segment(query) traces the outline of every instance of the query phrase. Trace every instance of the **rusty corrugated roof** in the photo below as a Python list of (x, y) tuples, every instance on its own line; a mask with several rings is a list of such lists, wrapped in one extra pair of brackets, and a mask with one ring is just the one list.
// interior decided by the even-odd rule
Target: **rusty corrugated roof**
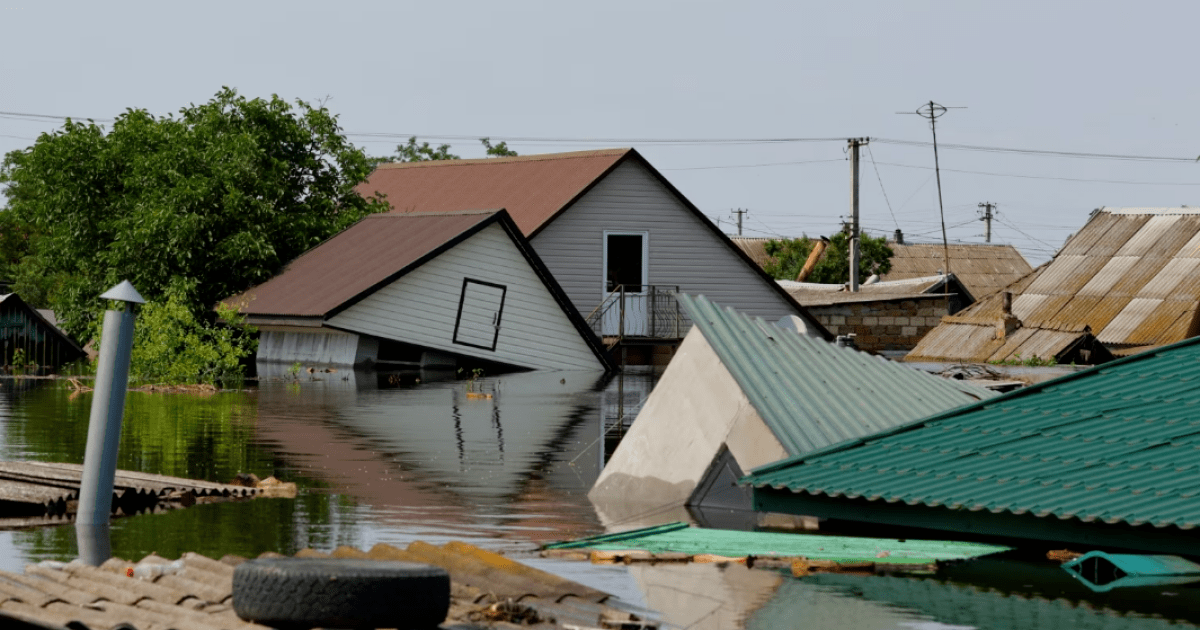
[[(1086, 325), (1099, 341), (1113, 349), (1155, 347), (1187, 339), (1196, 322), (1200, 291), (1200, 209), (1185, 208), (1103, 208), (1094, 213), (1087, 223), (1048, 264), (1006, 289), (1014, 294), (1013, 312), (1026, 328), (1050, 330), (1082, 330)], [(977, 340), (969, 347), (957, 345), (970, 336), (963, 332), (952, 334), (944, 327), (993, 324), (1000, 315), (1001, 296), (995, 293), (942, 323), (910, 356), (938, 360), (983, 360), (989, 346)]]
[[(1029, 264), (1016, 248), (1010, 245), (970, 244), (949, 245), (950, 270), (967, 288), (976, 299), (996, 292), (1032, 271)], [(889, 241), (888, 246), (893, 250), (892, 269), (880, 279), (886, 281), (932, 276), (939, 274), (945, 267), (943, 244), (897, 244)]]
[(418, 212), (427, 213), (456, 212), (469, 209), (506, 208), (525, 236), (531, 236), (588, 189), (633, 150), (625, 148), (499, 158), (382, 164), (356, 189), (364, 196), (382, 194), (395, 213)]
[(263, 316), (322, 317), (346, 303), (393, 279), (400, 273), (491, 223), (498, 216), (496, 211), (422, 214), (379, 214), (371, 215), (297, 258), (274, 278), (225, 301), (239, 306), (241, 314)]

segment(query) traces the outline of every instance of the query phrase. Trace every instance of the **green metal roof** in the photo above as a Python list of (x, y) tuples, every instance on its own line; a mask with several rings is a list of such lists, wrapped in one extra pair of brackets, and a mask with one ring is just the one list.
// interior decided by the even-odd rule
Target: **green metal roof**
[(926, 564), (941, 560), (960, 560), (1006, 551), (1007, 547), (950, 541), (908, 540), (788, 533), (734, 531), (691, 527), (683, 522), (547, 545), (546, 549), (582, 549), (615, 551), (642, 550), (654, 553), (684, 553), (689, 555), (710, 554), (730, 557), (757, 556), (805, 557), (811, 559), (845, 562), (866, 561), (891, 564)]
[(1014, 514), (1114, 524), (1195, 527), (1200, 521), (1200, 340), (1195, 338), (1070, 375), (897, 428), (884, 433), (762, 467), (743, 479), (757, 488), (775, 488), (804, 496), (867, 500), (884, 509), (889, 504)]
[(996, 395), (992, 391), (957, 381), (944, 379), (895, 362), (799, 334), (723, 308), (701, 296), (678, 295), (679, 301), (770, 429), (790, 455), (797, 455), (870, 434)]

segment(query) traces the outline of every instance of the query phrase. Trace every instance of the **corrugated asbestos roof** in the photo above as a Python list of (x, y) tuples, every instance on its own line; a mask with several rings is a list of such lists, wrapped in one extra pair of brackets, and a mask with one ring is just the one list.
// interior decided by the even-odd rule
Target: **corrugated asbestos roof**
[[(1115, 209), (1103, 208), (1094, 213), (1088, 222), (1050, 262), (1006, 289), (1013, 293), (1013, 312), (1026, 328), (1052, 330), (1080, 330), (1086, 325), (1100, 342), (1115, 349), (1160, 346), (1188, 338), (1196, 321), (1197, 305), (1200, 301), (1200, 213), (1191, 208), (1137, 208)], [(913, 351), (923, 358), (937, 360), (961, 360), (958, 356), (982, 357), (987, 349), (978, 345), (968, 350), (957, 346), (965, 335), (964, 331), (949, 332), (948, 327), (993, 324), (1001, 315), (1002, 295), (993, 293), (940, 325)]]
[(482, 228), (496, 218), (496, 211), (483, 212), (422, 214), (377, 214), (371, 215), (294, 260), (282, 272), (266, 282), (225, 301), (241, 306), (240, 312), (247, 315), (273, 315), (303, 317), (322, 317), (357, 296), (393, 279), (395, 275), (466, 234)]
[[(132, 629), (267, 630), (266, 626), (249, 623), (238, 618), (232, 607), (234, 569), (246, 559), (228, 556), (218, 561), (193, 553), (187, 553), (176, 563), (152, 554), (136, 564), (114, 558), (97, 568), (78, 563), (45, 562), (27, 566), (23, 574), (0, 571), (0, 625), (7, 627), (18, 621), (37, 627), (72, 630)], [(656, 629), (659, 623), (640, 619), (609, 594), (459, 541), (437, 546), (418, 541), (403, 549), (380, 543), (367, 552), (351, 547), (341, 547), (328, 554), (309, 549), (298, 552), (296, 557), (328, 557), (417, 562), (443, 567), (451, 576), (451, 606), (444, 627), (464, 628), (488, 628), (505, 621), (519, 623), (537, 618), (539, 628), (602, 627), (607, 625)], [(497, 614), (495, 603), (520, 601), (512, 616)]]
[[(869, 284), (861, 284), (858, 292), (850, 292), (845, 285), (838, 285), (777, 280), (778, 284), (802, 305), (807, 306), (824, 305), (847, 302), (860, 302), (922, 298), (926, 299), (945, 295), (947, 283), (951, 293), (966, 290), (951, 273), (949, 284), (944, 276), (921, 277), (902, 280), (880, 281)], [(968, 294), (964, 296), (969, 304), (972, 296)]]
[(765, 266), (774, 258), (767, 254), (765, 247), (767, 242), (774, 239), (768, 238), (735, 236), (729, 237), (735, 245), (740, 249), (757, 265), (761, 268)]
[(995, 396), (993, 392), (957, 381), (943, 379), (894, 362), (795, 333), (721, 307), (701, 296), (695, 297), (680, 294), (678, 299), (757, 411), (790, 455), (804, 453), (856, 438), (955, 407)]
[(1200, 339), (1192, 339), (1050, 381), (859, 440), (764, 467), (746, 478), (752, 485), (834, 498), (863, 499), (877, 504), (894, 503), (1074, 519), (1086, 522), (1142, 524), (1190, 529), (1200, 524), (1200, 419)]
[(420, 212), (424, 213), (453, 212), (471, 209), (505, 208), (525, 235), (530, 236), (590, 187), (633, 149), (606, 149), (602, 150), (498, 158), (381, 164), (356, 190), (364, 196), (383, 194), (396, 213)]
[[(1016, 248), (1010, 245), (972, 244), (949, 245), (950, 271), (957, 277), (976, 299), (992, 294), (1029, 273), (1033, 269)], [(888, 246), (893, 250), (892, 269), (880, 280), (889, 281), (934, 276), (944, 271), (944, 252), (942, 244), (898, 244), (889, 241)]]

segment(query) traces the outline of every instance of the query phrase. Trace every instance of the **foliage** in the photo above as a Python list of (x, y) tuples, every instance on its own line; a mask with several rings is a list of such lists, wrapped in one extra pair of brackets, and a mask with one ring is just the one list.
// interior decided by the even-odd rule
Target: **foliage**
[(1044, 358), (1033, 355), (1023, 359), (1018, 353), (1011, 358), (1004, 360), (991, 361), (990, 364), (1009, 366), (1038, 367), (1048, 367), (1058, 365), (1057, 361), (1054, 357)]
[[(373, 166), (384, 163), (397, 163), (418, 162), (462, 159), (457, 155), (449, 152), (451, 148), (449, 144), (442, 144), (435, 147), (426, 142), (418, 143), (417, 138), (414, 136), (409, 138), (406, 144), (397, 145), (395, 152), (392, 156), (369, 157)], [(488, 137), (480, 139), (486, 151), (487, 157), (509, 157), (518, 155), (517, 151), (511, 150), (504, 141), (493, 145)]]
[(17, 267), (15, 289), (36, 306), (54, 308), (64, 329), (85, 340), (99, 306), (98, 293), (128, 278), (150, 302), (161, 300), (172, 280), (181, 279), (193, 285), (190, 307), (195, 317), (213, 319), (208, 309), (218, 301), (271, 277), (288, 261), (371, 212), (386, 210), (382, 200), (364, 200), (353, 188), (370, 174), (371, 162), (342, 135), (336, 115), (298, 100), (294, 106), (278, 97), (248, 99), (225, 87), (206, 104), (185, 106), (178, 114), (159, 117), (133, 108), (118, 116), (109, 132), (95, 124), (68, 120), (59, 130), (41, 135), (31, 147), (7, 153), (0, 168), (0, 183), (7, 183), (8, 216), (31, 229), (33, 246)]
[(214, 383), (218, 380), (241, 377), (242, 371), (241, 360), (256, 351), (257, 342), (251, 335), (254, 331), (241, 325), (243, 319), (233, 307), (222, 306), (217, 310), (226, 324), (210, 322), (197, 317), (191, 308), (194, 298), (186, 282), (178, 280), (167, 289), (164, 299), (143, 305), (136, 321), (130, 371), (132, 377), (145, 381), (172, 383)]
[[(797, 239), (773, 239), (767, 242), (765, 247), (767, 254), (773, 258), (763, 269), (775, 279), (795, 280), (805, 263), (816, 242), (805, 235)], [(849, 238), (847, 232), (839, 232), (832, 237), (822, 257), (805, 281), (826, 284), (844, 284), (849, 282)], [(886, 237), (871, 237), (864, 234), (860, 240), (859, 278), (861, 282), (873, 274), (883, 275), (890, 271), (893, 252), (887, 245)]]
[(18, 219), (13, 213), (0, 210), (0, 279), (10, 281), (15, 279), (18, 265), (21, 259), (31, 252), (35, 237), (35, 233), (32, 226)]

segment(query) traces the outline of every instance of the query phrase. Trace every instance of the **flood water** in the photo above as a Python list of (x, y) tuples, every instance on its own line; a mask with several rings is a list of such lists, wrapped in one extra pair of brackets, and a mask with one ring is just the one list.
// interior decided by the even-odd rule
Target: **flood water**
[[(189, 550), (217, 558), (227, 554), (254, 556), (267, 551), (291, 554), (308, 546), (326, 551), (343, 544), (367, 550), (376, 543), (468, 541), (615, 593), (631, 604), (656, 611), (670, 627), (729, 628), (837, 627), (842, 629), (1061, 628), (1159, 628), (1199, 619), (1200, 589), (1189, 586), (1117, 592), (1101, 597), (1090, 593), (1055, 566), (1028, 559), (989, 559), (955, 566), (925, 578), (825, 575), (796, 579), (785, 573), (746, 569), (738, 565), (605, 566), (539, 559), (533, 552), (540, 543), (602, 533), (607, 528), (586, 495), (613, 443), (603, 436), (622, 413), (632, 416), (654, 385), (653, 374), (630, 374), (619, 380), (580, 372), (526, 373), (483, 378), (469, 384), (437, 373), (384, 374), (345, 372), (270, 375), (252, 388), (207, 396), (129, 393), (118, 466), (123, 469), (223, 482), (243, 472), (296, 482), (302, 490), (296, 499), (263, 499), (212, 504), (116, 519), (111, 530), (114, 556), (136, 559), (153, 552), (172, 559)], [(0, 459), (82, 463), (91, 399), (56, 382), (0, 380)], [(76, 558), (74, 527), (65, 525), (0, 533), (0, 569), (18, 572), (30, 562)]]

